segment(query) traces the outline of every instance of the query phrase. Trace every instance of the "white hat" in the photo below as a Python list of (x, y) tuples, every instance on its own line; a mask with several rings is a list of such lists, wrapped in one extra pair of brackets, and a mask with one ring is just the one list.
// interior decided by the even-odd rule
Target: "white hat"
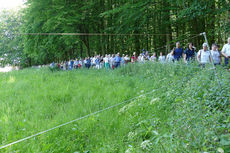
[(203, 47), (207, 46), (206, 47), (209, 45), (207, 43), (203, 43)]

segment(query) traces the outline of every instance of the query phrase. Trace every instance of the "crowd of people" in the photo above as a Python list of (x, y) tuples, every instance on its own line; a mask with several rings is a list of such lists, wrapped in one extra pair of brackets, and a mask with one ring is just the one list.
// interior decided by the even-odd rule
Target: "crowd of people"
[(157, 62), (157, 61), (161, 63), (183, 61), (186, 63), (197, 61), (199, 62), (200, 66), (205, 67), (205, 65), (212, 62), (216, 65), (221, 65), (223, 56), (225, 59), (225, 65), (227, 66), (229, 62), (230, 56), (230, 36), (228, 39), (228, 43), (224, 45), (221, 51), (220, 50), (220, 46), (217, 44), (213, 43), (209, 52), (208, 48), (208, 44), (206, 43), (202, 44), (202, 49), (197, 52), (195, 47), (194, 47), (193, 43), (189, 43), (185, 50), (181, 47), (180, 42), (176, 42), (176, 47), (171, 50), (172, 51), (165, 56), (161, 51), (159, 57), (157, 57), (156, 53), (152, 53), (152, 56), (147, 50), (143, 49), (141, 54), (138, 55), (134, 52), (132, 56), (126, 55), (123, 54), (121, 57), (120, 53), (114, 54), (107, 54), (104, 56), (97, 55), (93, 57), (86, 57), (85, 59), (79, 58), (74, 59), (60, 63), (56, 64), (54, 62), (49, 66), (53, 67), (57, 67), (60, 69), (64, 70), (68, 70), (79, 69), (84, 67), (89, 69), (92, 68), (99, 69), (103, 68), (108, 69), (113, 69), (118, 68), (129, 63), (145, 63), (146, 61)]

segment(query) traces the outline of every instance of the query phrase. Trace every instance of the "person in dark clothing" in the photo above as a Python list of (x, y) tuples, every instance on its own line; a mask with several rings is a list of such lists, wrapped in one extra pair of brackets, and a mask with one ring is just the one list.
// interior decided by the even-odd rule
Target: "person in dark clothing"
[(179, 61), (183, 56), (183, 48), (180, 47), (180, 42), (177, 42), (176, 45), (176, 47), (173, 53), (174, 59), (174, 60)]
[(189, 43), (188, 46), (188, 48), (186, 48), (185, 53), (184, 59), (186, 63), (188, 63), (194, 61), (195, 57), (195, 48), (193, 47), (193, 43)]

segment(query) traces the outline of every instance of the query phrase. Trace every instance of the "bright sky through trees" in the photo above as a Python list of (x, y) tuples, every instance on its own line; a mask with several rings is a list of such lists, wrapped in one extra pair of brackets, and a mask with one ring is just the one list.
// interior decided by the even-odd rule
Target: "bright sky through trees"
[(22, 4), (26, 1), (24, 0), (0, 0), (0, 9), (13, 9), (18, 7), (19, 6), (24, 5)]

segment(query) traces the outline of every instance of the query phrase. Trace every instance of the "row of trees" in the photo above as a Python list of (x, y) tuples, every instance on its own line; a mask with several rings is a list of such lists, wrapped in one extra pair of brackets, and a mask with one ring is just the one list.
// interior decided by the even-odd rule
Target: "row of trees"
[(9, 11), (4, 10), (0, 12), (0, 62), (3, 66), (4, 65), (8, 63), (15, 63), (24, 62), (22, 61), (23, 53), (23, 38), (16, 35), (14, 34), (20, 33), (20, 29), (22, 26), (22, 15), (20, 12), (11, 10)]
[[(118, 0), (55, 0), (28, 0), (27, 5), (22, 14), (23, 22), (20, 27), (21, 33), (99, 33), (102, 35), (77, 35), (73, 36), (39, 35), (25, 35), (17, 36), (23, 38), (23, 44), (20, 40), (18, 45), (23, 47), (23, 54), (26, 58), (29, 64), (41, 64), (48, 63), (54, 60), (55, 61), (67, 60), (74, 57), (85, 56), (89, 56), (96, 53), (101, 54), (121, 52), (121, 53), (130, 54), (135, 51), (138, 53), (144, 48), (151, 51), (160, 52), (160, 51), (167, 52), (176, 41), (187, 39), (183, 43), (190, 41), (194, 42), (197, 47), (205, 40), (201, 37), (194, 35), (203, 32), (207, 32), (210, 42), (216, 42), (223, 44), (230, 31), (230, 5), (228, 0)], [(166, 48), (156, 49), (166, 45)]]

